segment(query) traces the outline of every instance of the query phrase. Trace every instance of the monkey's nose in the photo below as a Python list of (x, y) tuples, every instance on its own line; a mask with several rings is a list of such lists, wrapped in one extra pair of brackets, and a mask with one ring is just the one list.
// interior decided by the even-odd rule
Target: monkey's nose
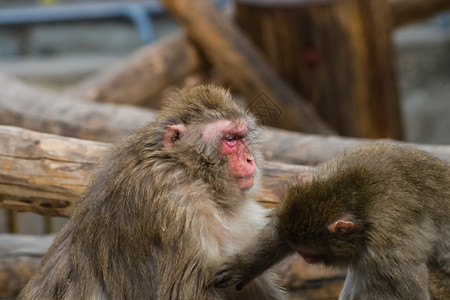
[(252, 154), (247, 154), (246, 160), (247, 164), (251, 167), (255, 167), (255, 165), (254, 158)]

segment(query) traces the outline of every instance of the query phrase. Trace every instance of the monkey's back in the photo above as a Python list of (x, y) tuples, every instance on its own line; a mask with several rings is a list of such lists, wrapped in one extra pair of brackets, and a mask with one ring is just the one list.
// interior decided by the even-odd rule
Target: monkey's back
[[(372, 144), (356, 148), (319, 167), (319, 175), (333, 192), (347, 208), (363, 225), (365, 238), (356, 262), (350, 269), (358, 273), (350, 281), (350, 290), (363, 285), (369, 281), (376, 281), (385, 276), (403, 288), (402, 293), (408, 290), (413, 294), (418, 283), (430, 276), (428, 288), (434, 299), (448, 299), (450, 284), (450, 165), (428, 153), (408, 146), (399, 146), (388, 144)], [(402, 286), (403, 281), (416, 282), (408, 286)], [(421, 265), (428, 274), (417, 271)], [(384, 293), (373, 287), (372, 292)], [(347, 287), (345, 295), (349, 296)], [(365, 278), (360, 283), (359, 278)], [(401, 291), (397, 287), (393, 290)]]
[[(363, 213), (368, 223), (368, 238), (373, 248), (382, 249), (389, 255), (389, 249), (402, 249), (400, 245), (404, 244), (404, 259), (416, 252), (444, 273), (450, 281), (450, 204), (450, 165), (428, 153), (411, 147), (382, 144), (376, 144), (356, 148), (336, 160), (336, 173), (359, 172), (363, 179), (356, 189), (370, 199), (357, 199), (365, 204)], [(450, 284), (445, 288), (450, 288)]]

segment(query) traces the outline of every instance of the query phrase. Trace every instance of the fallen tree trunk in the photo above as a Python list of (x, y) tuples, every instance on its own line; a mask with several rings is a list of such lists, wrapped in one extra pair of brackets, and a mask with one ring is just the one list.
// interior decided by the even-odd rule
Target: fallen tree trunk
[(153, 111), (129, 106), (110, 104), (91, 103), (74, 99), (31, 87), (15, 79), (0, 75), (0, 124), (16, 126), (39, 131), (91, 140), (100, 140), (110, 142), (124, 136), (134, 129), (143, 125), (154, 117)]
[[(70, 216), (75, 205), (88, 183), (90, 174), (99, 157), (107, 148), (109, 144), (63, 137), (35, 132), (22, 129), (16, 127), (0, 126), (0, 164), (1, 168), (0, 177), (0, 208), (34, 212), (45, 215), (60, 216)], [(263, 204), (269, 206), (277, 203), (292, 177), (299, 173), (308, 169), (308, 167), (288, 165), (276, 163), (268, 163), (263, 171), (265, 175), (262, 181), (262, 189), (257, 198)]]
[(393, 24), (396, 27), (402, 26), (410, 23), (418, 21), (422, 19), (428, 18), (442, 11), (450, 9), (450, 1), (446, 0), (390, 0), (390, 5), (392, 10)]
[(409, 145), (427, 151), (444, 160), (450, 162), (450, 145), (428, 145), (403, 142), (387, 139), (380, 139), (376, 140), (372, 139), (350, 138), (346, 138), (337, 136), (326, 136), (306, 134), (279, 129), (271, 128), (266, 127), (260, 139), (263, 146), (262, 149), (264, 155), (268, 160), (292, 164), (315, 165), (330, 159), (347, 149), (364, 144), (375, 142), (387, 142), (402, 145)]
[(172, 84), (180, 80), (186, 76), (202, 69), (204, 65), (201, 56), (196, 48), (182, 32), (177, 34), (173, 34), (154, 44), (142, 48), (128, 59), (117, 65), (106, 69), (88, 78), (76, 86), (67, 91), (69, 95), (79, 98), (92, 101), (131, 104), (138, 104), (143, 102), (156, 95)]
[[(108, 142), (116, 141), (134, 129), (140, 127), (154, 118), (154, 111), (142, 108), (120, 105), (86, 102), (59, 96), (55, 94), (28, 86), (19, 81), (0, 75), (0, 124), (21, 127), (32, 130), (71, 137)], [(345, 138), (334, 136), (311, 135), (266, 127), (260, 139), (263, 144), (262, 150), (267, 160), (271, 160), (293, 164), (316, 164), (329, 159), (349, 147), (372, 141), (367, 139)], [(450, 146), (422, 146), (427, 150), (450, 162)]]
[(310, 133), (320, 133), (329, 134), (333, 132), (318, 116), (314, 110), (288, 86), (281, 80), (275, 72), (271, 69), (258, 52), (237, 28), (226, 17), (216, 10), (210, 1), (200, 0), (188, 2), (183, 0), (161, 0), (165, 7), (177, 19), (181, 22), (187, 32), (204, 52), (206, 57), (247, 97), (249, 108), (267, 124), (271, 124), (285, 129), (298, 130)]
[[(107, 148), (109, 144), (64, 137), (30, 131), (15, 127), (0, 126), (0, 171), (0, 208), (40, 213), (44, 215), (63, 216), (67, 217), (71, 215), (74, 206), (87, 185), (92, 170), (99, 157)], [(262, 182), (262, 188), (257, 200), (267, 206), (272, 206), (278, 202), (292, 178), (310, 168), (304, 166), (267, 162), (263, 170), (264, 176)], [(450, 162), (450, 146), (424, 146), (423, 148)], [(329, 151), (328, 155), (333, 156), (339, 153), (339, 147), (335, 147), (336, 154)], [(298, 149), (296, 153), (300, 156), (303, 151)], [(314, 148), (319, 153), (321, 148)], [(325, 144), (323, 148), (328, 148)]]

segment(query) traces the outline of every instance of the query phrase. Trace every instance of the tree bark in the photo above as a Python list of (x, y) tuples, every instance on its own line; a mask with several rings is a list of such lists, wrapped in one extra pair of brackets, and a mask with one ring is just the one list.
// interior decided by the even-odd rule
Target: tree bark
[(419, 20), (431, 17), (436, 14), (442, 11), (449, 10), (450, 8), (450, 1), (446, 0), (390, 0), (390, 5), (392, 10), (393, 20), (393, 24), (396, 28), (410, 23), (419, 21)]
[(260, 50), (264, 52), (266, 58), (282, 78), (308, 99), (322, 118), (342, 135), (372, 138), (402, 138), (402, 126), (396, 82), (391, 36), (390, 7), (387, 0), (306, 1), (302, 0), (292, 1), (262, 0), (237, 0), (236, 5), (236, 21)]
[(127, 104), (139, 104), (158, 94), (164, 89), (188, 75), (200, 70), (205, 65), (198, 50), (189, 40), (183, 32), (177, 34), (173, 34), (154, 44), (142, 48), (128, 59), (121, 63), (106, 69), (96, 74), (69, 90), (68, 94), (75, 97), (87, 100), (101, 102), (107, 102)]
[(187, 32), (203, 51), (207, 57), (247, 98), (250, 110), (254, 111), (266, 124), (270, 124), (287, 129), (299, 130), (311, 133), (332, 133), (328, 126), (321, 120), (310, 106), (287, 86), (265, 62), (250, 43), (228, 19), (215, 9), (210, 1), (202, 0), (193, 1), (175, 0), (163, 0), (162, 2), (168, 11), (181, 22)]

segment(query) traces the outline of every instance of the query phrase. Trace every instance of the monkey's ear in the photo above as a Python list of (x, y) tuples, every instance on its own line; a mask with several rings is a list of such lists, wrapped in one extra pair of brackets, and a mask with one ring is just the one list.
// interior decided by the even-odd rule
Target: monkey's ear
[(164, 148), (169, 149), (173, 146), (174, 142), (182, 138), (184, 134), (186, 129), (185, 125), (181, 124), (176, 124), (178, 125), (166, 125), (164, 129), (163, 138), (163, 140)]
[(298, 180), (299, 183), (304, 184), (310, 182), (312, 179), (312, 174), (309, 172), (305, 172), (307, 173), (301, 173), (303, 174), (299, 175)]
[(340, 235), (344, 235), (350, 233), (354, 228), (354, 224), (352, 221), (341, 219), (335, 221), (327, 227), (330, 233), (334, 233)]

